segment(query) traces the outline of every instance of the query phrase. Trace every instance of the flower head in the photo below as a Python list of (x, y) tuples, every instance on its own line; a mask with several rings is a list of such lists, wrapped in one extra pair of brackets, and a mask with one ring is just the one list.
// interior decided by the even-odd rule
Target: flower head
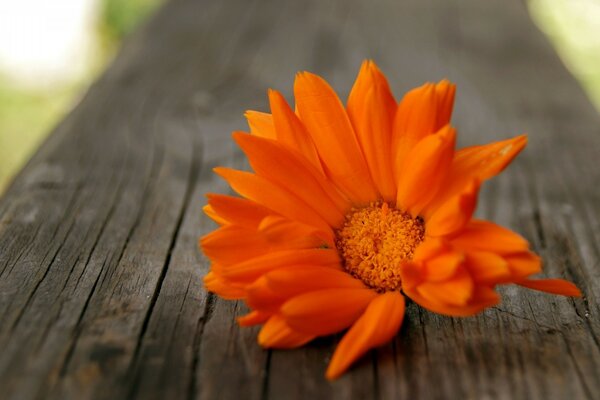
[(541, 261), (522, 236), (488, 221), (472, 219), (481, 183), (501, 172), (526, 145), (526, 136), (455, 150), (456, 130), (449, 125), (456, 87), (448, 81), (429, 83), (411, 91), (397, 104), (382, 73), (371, 61), (364, 62), (345, 108), (329, 85), (318, 76), (305, 72), (297, 75), (294, 90), (297, 110), (293, 111), (279, 92), (269, 91), (271, 114), (247, 111), (251, 133), (237, 132), (232, 136), (247, 156), (254, 173), (222, 168), (215, 169), (241, 197), (209, 193), (205, 212), (221, 226), (201, 239), (202, 249), (211, 262), (211, 270), (205, 278), (206, 287), (225, 299), (243, 299), (252, 311), (238, 320), (241, 325), (264, 324), (257, 339), (264, 347), (289, 348), (303, 345), (318, 336), (327, 335), (348, 329), (333, 355), (326, 376), (334, 380), (367, 350), (385, 343), (397, 333), (403, 320), (406, 296), (430, 311), (451, 316), (470, 316), (500, 302), (495, 286), (511, 283), (556, 294), (577, 296), (581, 293), (572, 283), (558, 279), (529, 279), (541, 270)]

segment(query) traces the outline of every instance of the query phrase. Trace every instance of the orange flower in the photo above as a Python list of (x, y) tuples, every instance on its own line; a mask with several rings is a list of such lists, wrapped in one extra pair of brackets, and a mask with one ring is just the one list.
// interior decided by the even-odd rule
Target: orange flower
[(381, 71), (368, 60), (362, 66), (345, 108), (326, 81), (308, 72), (297, 74), (294, 89), (297, 111), (292, 110), (279, 92), (269, 91), (271, 114), (247, 112), (251, 134), (237, 132), (232, 136), (245, 153), (255, 173), (222, 168), (215, 169), (241, 197), (209, 193), (205, 212), (221, 226), (201, 239), (202, 249), (213, 265), (205, 280), (206, 288), (226, 299), (244, 299), (252, 311), (238, 321), (242, 325), (264, 324), (257, 339), (263, 347), (290, 348), (303, 345), (318, 336), (332, 334), (349, 328), (336, 350), (325, 375), (334, 380), (365, 352), (390, 340), (399, 330), (405, 311), (405, 295), (428, 310), (451, 316), (470, 316), (500, 302), (495, 285), (513, 283), (533, 289), (570, 296), (581, 295), (573, 284), (560, 279), (528, 279), (541, 271), (541, 259), (529, 249), (529, 243), (518, 234), (487, 221), (472, 219), (481, 183), (501, 172), (526, 145), (526, 136), (455, 151), (456, 130), (449, 125), (456, 87), (447, 80), (413, 89), (397, 104)]

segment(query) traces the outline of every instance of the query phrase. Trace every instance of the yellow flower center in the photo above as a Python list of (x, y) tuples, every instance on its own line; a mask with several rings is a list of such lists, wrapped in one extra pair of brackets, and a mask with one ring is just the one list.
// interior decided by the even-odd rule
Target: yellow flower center
[(401, 281), (399, 267), (402, 262), (411, 259), (417, 246), (423, 241), (425, 233), (424, 221), (420, 218), (413, 218), (410, 214), (394, 208), (390, 208), (386, 202), (379, 202), (360, 209), (354, 209), (346, 215), (345, 224), (336, 231), (336, 246), (343, 259), (344, 267), (347, 271), (370, 287), (382, 292), (401, 289)]

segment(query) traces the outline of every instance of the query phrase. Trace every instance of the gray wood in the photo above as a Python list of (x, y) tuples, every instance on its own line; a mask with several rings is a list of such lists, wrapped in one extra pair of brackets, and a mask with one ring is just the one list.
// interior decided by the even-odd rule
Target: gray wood
[[(499, 0), (323, 1), (176, 0), (167, 4), (154, 19), (128, 40), (114, 63), (42, 146), (0, 201), (0, 397), (8, 399), (70, 398), (327, 399), (404, 398), (599, 399), (600, 375), (600, 188), (600, 117), (529, 17), (524, 3)], [(239, 329), (234, 318), (246, 311), (243, 304), (221, 300), (205, 292), (200, 281), (209, 266), (197, 248), (197, 238), (214, 227), (201, 213), (205, 192), (227, 192), (227, 187), (210, 172), (213, 165), (246, 166), (228, 132), (246, 127), (241, 114), (247, 109), (266, 110), (266, 88), (275, 87), (290, 96), (295, 71), (306, 69), (323, 75), (345, 97), (363, 58), (372, 57), (386, 73), (397, 95), (423, 82), (448, 77), (459, 85), (454, 121), (465, 145), (497, 140), (527, 131), (531, 144), (508, 171), (485, 188), (478, 213), (523, 233), (545, 260), (547, 274), (574, 280), (586, 295), (580, 299), (561, 298), (510, 287), (503, 290), (504, 302), (474, 318), (455, 319), (438, 316), (410, 304), (402, 330), (392, 343), (368, 354), (337, 382), (329, 383), (322, 376), (339, 336), (321, 339), (294, 351), (263, 351), (255, 342), (256, 329)]]

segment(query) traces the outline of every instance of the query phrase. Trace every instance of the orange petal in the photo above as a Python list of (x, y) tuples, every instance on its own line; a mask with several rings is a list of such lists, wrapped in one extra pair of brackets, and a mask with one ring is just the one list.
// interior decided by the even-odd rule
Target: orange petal
[(445, 78), (436, 84), (435, 88), (435, 92), (437, 113), (436, 124), (434, 127), (434, 132), (438, 130), (442, 127), (450, 123), (455, 98), (456, 86)]
[(501, 172), (516, 156), (527, 144), (527, 138), (524, 134), (514, 138), (485, 145), (468, 147), (455, 152), (454, 159), (450, 168), (450, 172), (444, 185), (436, 197), (428, 207), (432, 210), (434, 210), (450, 198), (460, 192), (474, 179), (481, 182), (490, 178)]
[(264, 323), (268, 320), (271, 314), (258, 311), (255, 310), (243, 316), (237, 317), (237, 321), (239, 325), (244, 327), (251, 326)]
[(398, 184), (397, 203), (398, 207), (409, 212), (416, 217), (430, 200), (434, 197), (440, 185), (443, 181), (453, 156), (456, 133), (453, 128), (446, 126), (438, 134), (428, 136), (417, 144), (407, 157), (404, 163)]
[(396, 112), (393, 128), (393, 138), (392, 147), (394, 151), (393, 159), (396, 179), (400, 178), (401, 168), (405, 159), (417, 143), (427, 136), (436, 132), (449, 123), (454, 101), (455, 85), (444, 79), (437, 84), (429, 83), (408, 92), (401, 101)]
[(248, 110), (245, 114), (252, 134), (261, 137), (272, 139), (276, 139), (276, 134), (272, 116), (270, 114), (256, 111)]
[(372, 301), (362, 315), (344, 336), (337, 347), (326, 372), (327, 379), (332, 380), (338, 377), (355, 361), (370, 349), (384, 344), (393, 338), (400, 328), (405, 312), (405, 299), (399, 292), (388, 292), (378, 296)]
[(363, 289), (367, 287), (360, 280), (353, 277), (345, 271), (328, 268), (318, 267), (311, 267), (309, 268), (301, 268), (281, 269), (270, 272), (266, 276), (269, 287), (277, 294), (288, 297), (292, 297), (306, 292), (337, 288), (350, 288)]
[(511, 273), (513, 280), (520, 280), (534, 274), (536, 274), (542, 271), (542, 262), (540, 257), (531, 252), (521, 252), (523, 253), (512, 254), (504, 256), (504, 258), (508, 264), (508, 267)]
[(581, 297), (581, 291), (572, 283), (568, 281), (560, 279), (539, 279), (535, 280), (527, 280), (516, 282), (516, 284), (535, 290), (541, 291), (554, 294), (568, 296), (577, 297)]
[(455, 251), (447, 251), (428, 260), (424, 263), (423, 274), (422, 276), (425, 281), (434, 282), (446, 281), (456, 274), (458, 268), (463, 262), (465, 258), (463, 254)]
[(282, 349), (298, 347), (304, 345), (316, 337), (312, 335), (298, 332), (291, 329), (284, 319), (278, 315), (273, 315), (265, 324), (259, 333), (258, 337), (258, 341), (260, 345), (266, 348), (280, 348)]
[(415, 289), (418, 285), (422, 283), (423, 279), (423, 263), (419, 262), (409, 261), (400, 264), (399, 268), (402, 282), (402, 287), (403, 291), (411, 290)]
[(360, 72), (350, 94), (347, 106), (348, 114), (358, 138), (360, 145), (376, 187), (385, 200), (389, 202), (395, 201), (396, 193), (396, 185), (393, 175), (391, 151), (392, 124), (396, 107), (396, 103), (385, 77), (372, 61), (365, 61), (362, 65)]
[(493, 284), (506, 282), (510, 279), (511, 275), (508, 262), (503, 258), (495, 253), (480, 251), (471, 251), (466, 253), (466, 267), (469, 271), (471, 275), (476, 282)]
[(308, 224), (326, 232), (332, 232), (330, 227), (318, 213), (288, 191), (264, 178), (254, 174), (227, 168), (218, 167), (214, 169), (216, 173), (223, 177), (237, 193), (268, 208), (285, 217)]
[(264, 235), (267, 241), (274, 246), (278, 248), (321, 248), (325, 246), (329, 248), (335, 248), (335, 244), (330, 235), (307, 225), (281, 217), (272, 215), (263, 219), (258, 229), (260, 234)]
[(488, 221), (478, 220), (471, 220), (460, 234), (450, 241), (453, 245), (467, 251), (474, 250), (488, 251), (500, 254), (507, 254), (528, 251), (529, 245), (527, 241), (519, 235), (505, 228)]
[(490, 307), (499, 303), (500, 298), (496, 292), (491, 288), (486, 286), (479, 285), (474, 288), (472, 296), (469, 302), (462, 306), (457, 306), (442, 302), (436, 299), (427, 299), (419, 294), (417, 290), (413, 289), (404, 290), (405, 294), (421, 306), (431, 311), (444, 315), (461, 317), (474, 315), (482, 311), (486, 308)]
[(345, 110), (332, 88), (321, 78), (306, 72), (297, 75), (294, 88), (296, 102), (301, 119), (310, 134), (325, 167), (325, 171), (332, 180), (354, 203), (366, 204), (377, 199), (378, 194), (373, 183), (363, 155), (349, 119)]
[(225, 219), (219, 216), (211, 205), (207, 204), (203, 208), (204, 213), (208, 216), (215, 222), (220, 225), (223, 225), (228, 223), (229, 222)]
[(473, 280), (466, 271), (459, 269), (455, 276), (443, 282), (431, 282), (427, 281), (417, 286), (416, 290), (422, 297), (432, 302), (447, 304), (451, 306), (463, 306), (467, 304), (473, 294), (474, 286)]
[(319, 172), (323, 173), (322, 165), (315, 146), (311, 138), (306, 129), (296, 114), (291, 109), (285, 99), (278, 91), (270, 90), (268, 94), (278, 141), (289, 148), (294, 149), (304, 156)]
[(243, 286), (231, 283), (221, 277), (212, 272), (207, 273), (203, 279), (205, 287), (209, 291), (215, 293), (221, 297), (225, 299), (232, 300), (241, 299), (245, 297), (245, 292)]
[(452, 167), (457, 175), (471, 175), (475, 174), (478, 179), (485, 180), (490, 178), (501, 172), (518, 154), (527, 144), (527, 135), (521, 135), (513, 138), (484, 145), (473, 146), (462, 149), (456, 152)]
[(279, 308), (287, 299), (287, 298), (273, 291), (269, 286), (266, 276), (263, 275), (250, 285), (246, 287), (246, 302), (249, 307), (260, 311), (272, 314), (277, 312)]
[(355, 322), (373, 299), (379, 295), (371, 289), (344, 289), (330, 289), (306, 293), (295, 297), (283, 304), (280, 311), (290, 327), (297, 331), (315, 335), (325, 335), (337, 332), (346, 328)]
[(329, 249), (303, 249), (299, 250), (286, 250), (274, 252), (230, 266), (223, 267), (222, 274), (225, 278), (235, 281), (248, 282), (252, 282), (258, 277), (268, 272), (279, 268), (292, 266), (296, 267), (311, 266), (317, 265), (327, 267), (340, 268), (340, 262), (337, 251)]
[(270, 250), (270, 243), (261, 235), (256, 234), (256, 231), (236, 225), (226, 225), (202, 237), (200, 241), (202, 249), (205, 255), (212, 261), (222, 265), (230, 265), (264, 254)]
[[(319, 214), (330, 226), (338, 226), (343, 222), (345, 210), (351, 206), (339, 196), (335, 188), (323, 175), (304, 159), (276, 142), (242, 133), (233, 133), (234, 139), (246, 154), (250, 163), (256, 174), (265, 178), (279, 186), (285, 188)], [(336, 196), (336, 201), (332, 200), (332, 196)]]
[(272, 211), (250, 200), (242, 198), (218, 194), (207, 194), (208, 202), (213, 211), (222, 219), (228, 223), (235, 224), (251, 228), (256, 228), (265, 217), (272, 214)]
[(427, 232), (427, 236), (446, 236), (451, 235), (462, 229), (470, 220), (476, 207), (477, 197), (479, 190), (479, 185), (478, 181), (474, 180), (465, 187), (463, 191), (452, 197), (434, 211), (428, 219), (426, 216)]
[(436, 238), (426, 237), (424, 241), (419, 244), (415, 250), (413, 260), (418, 261), (425, 261), (438, 255), (445, 251), (447, 251), (451, 248), (448, 242), (444, 239), (440, 238)]

